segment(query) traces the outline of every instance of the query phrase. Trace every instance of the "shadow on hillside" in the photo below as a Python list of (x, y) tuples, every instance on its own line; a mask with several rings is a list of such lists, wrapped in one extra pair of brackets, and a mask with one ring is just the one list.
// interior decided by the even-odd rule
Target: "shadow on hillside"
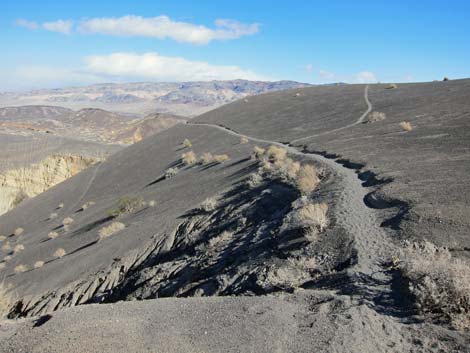
[[(183, 221), (174, 231), (174, 243), (168, 251), (157, 251), (149, 256), (143, 264), (129, 273), (123, 283), (114, 289), (106, 301), (112, 302), (136, 295), (142, 299), (147, 298), (181, 296), (192, 296), (199, 292), (203, 295), (259, 294), (266, 294), (271, 290), (261, 287), (257, 281), (263, 274), (262, 270), (268, 263), (286, 260), (288, 252), (300, 250), (307, 240), (300, 241), (290, 249), (280, 250), (280, 243), (287, 239), (274, 236), (279, 230), (285, 216), (291, 209), (291, 204), (298, 196), (297, 191), (289, 186), (273, 180), (251, 189), (242, 180), (222, 196), (218, 205), (214, 211), (208, 212), (198, 209), (191, 210), (180, 217)], [(228, 276), (233, 279), (227, 283), (222, 279)], [(262, 192), (269, 187), (270, 192)]]
[(71, 235), (73, 237), (78, 235), (84, 233), (88, 232), (98, 227), (103, 224), (115, 219), (115, 216), (107, 216), (98, 220), (87, 224), (73, 231)]
[[(361, 304), (365, 304), (374, 310), (381, 314), (401, 318), (407, 318), (410, 320), (415, 320), (409, 316), (415, 313), (410, 296), (406, 292), (403, 287), (403, 280), (397, 277), (397, 272), (391, 273), (392, 280), (382, 280), (371, 275), (367, 275), (360, 273), (351, 274), (342, 270), (337, 272), (313, 281), (305, 283), (301, 286), (305, 289), (320, 289), (333, 290), (338, 294), (361, 298)], [(396, 290), (384, 291), (382, 288), (390, 286)], [(351, 263), (345, 263), (344, 270), (353, 264)], [(385, 269), (389, 274), (390, 270)]]
[(154, 185), (160, 182), (165, 180), (166, 179), (165, 175), (163, 175), (153, 181), (147, 184), (145, 187), (149, 187)]
[(233, 173), (228, 176), (229, 179), (237, 179), (244, 176), (251, 174), (257, 171), (258, 167), (258, 163), (254, 162), (243, 168)]

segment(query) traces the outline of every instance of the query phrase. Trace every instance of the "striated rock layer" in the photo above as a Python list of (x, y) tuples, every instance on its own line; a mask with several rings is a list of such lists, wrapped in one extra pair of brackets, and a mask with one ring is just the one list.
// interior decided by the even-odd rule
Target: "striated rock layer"
[(51, 187), (75, 175), (97, 161), (95, 158), (78, 155), (53, 155), (46, 158), (40, 162), (27, 167), (9, 170), (0, 175), (0, 215), (14, 208), (27, 198), (33, 197), (45, 191)]

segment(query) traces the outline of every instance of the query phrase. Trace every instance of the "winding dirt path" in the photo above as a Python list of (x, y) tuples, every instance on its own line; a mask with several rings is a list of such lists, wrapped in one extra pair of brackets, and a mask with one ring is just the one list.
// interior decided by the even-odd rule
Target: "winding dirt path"
[[(381, 265), (392, 250), (392, 243), (386, 231), (380, 227), (381, 221), (378, 217), (377, 211), (366, 206), (364, 199), (369, 190), (362, 186), (362, 182), (358, 177), (354, 170), (346, 168), (334, 160), (315, 154), (302, 152), (291, 146), (279, 142), (241, 134), (223, 126), (207, 123), (194, 123), (188, 122), (187, 125), (204, 126), (217, 129), (234, 136), (246, 138), (256, 143), (280, 146), (287, 149), (288, 153), (309, 160), (315, 161), (325, 165), (332, 170), (336, 177), (337, 185), (335, 192), (339, 202), (335, 206), (335, 215), (337, 224), (346, 230), (354, 239), (357, 252), (357, 263), (349, 269), (349, 274), (355, 278), (372, 277), (376, 280), (387, 280), (386, 276)], [(373, 108), (368, 98), (368, 86), (365, 87), (364, 98), (367, 104), (367, 109), (355, 123), (342, 127), (344, 129), (361, 123)], [(309, 136), (302, 139), (313, 137)]]
[(321, 133), (313, 135), (306, 136), (301, 138), (290, 141), (291, 144), (293, 144), (316, 137), (326, 135), (335, 132), (347, 129), (359, 124), (361, 124), (367, 116), (372, 110), (372, 105), (370, 101), (368, 95), (369, 87), (367, 84), (364, 91), (364, 99), (367, 105), (367, 110), (354, 122), (345, 126), (335, 129), (331, 130)]
[(101, 161), (91, 166), (95, 168), (94, 169), (90, 178), (84, 189), (79, 197), (76, 202), (66, 209), (66, 210), (65, 214), (69, 214), (71, 212), (77, 207), (78, 207), (90, 189), (93, 184), (94, 181), (101, 166), (103, 165), (104, 161)]

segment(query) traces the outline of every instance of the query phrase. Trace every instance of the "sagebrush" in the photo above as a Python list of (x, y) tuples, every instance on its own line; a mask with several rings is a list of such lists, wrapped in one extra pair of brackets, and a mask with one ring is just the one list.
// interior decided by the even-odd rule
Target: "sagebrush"
[(321, 232), (327, 227), (328, 223), (327, 210), (328, 212), (328, 205), (325, 203), (309, 203), (297, 210), (296, 216), (298, 221), (300, 225), (305, 226), (312, 227), (317, 227)]
[(54, 252), (53, 256), (56, 258), (61, 258), (65, 256), (66, 254), (66, 253), (65, 249), (61, 248), (59, 248)]
[(407, 132), (409, 132), (413, 130), (413, 128), (410, 122), (409, 122), (404, 121), (399, 124), (402, 129)]
[(410, 291), (416, 299), (417, 307), (421, 313), (435, 314), (447, 320), (458, 328), (470, 328), (470, 264), (464, 260), (453, 258), (448, 249), (436, 246), (428, 241), (421, 243), (406, 243), (404, 248), (399, 255), (399, 267), (404, 277), (408, 279)]
[(125, 229), (125, 224), (124, 224), (120, 222), (113, 222), (107, 226), (104, 227), (99, 230), (99, 240), (103, 240), (120, 231), (124, 229)]
[(222, 164), (231, 159), (229, 157), (227, 154), (222, 154), (220, 155), (214, 155), (213, 157), (215, 162), (218, 163)]
[(197, 157), (194, 151), (189, 151), (182, 154), (181, 159), (183, 164), (189, 166), (195, 164), (197, 160)]
[(208, 198), (204, 200), (201, 204), (200, 208), (204, 211), (206, 212), (210, 212), (214, 210), (217, 206), (217, 201), (216, 199), (212, 197), (213, 198)]
[(303, 194), (308, 194), (312, 192), (316, 189), (320, 182), (319, 174), (316, 168), (312, 165), (306, 164), (308, 165), (302, 165), (299, 170), (296, 182), (298, 190)]
[(124, 197), (119, 198), (117, 208), (108, 211), (108, 214), (113, 217), (117, 217), (122, 215), (124, 214), (131, 213), (143, 207), (144, 203), (144, 201), (142, 197), (122, 196)]

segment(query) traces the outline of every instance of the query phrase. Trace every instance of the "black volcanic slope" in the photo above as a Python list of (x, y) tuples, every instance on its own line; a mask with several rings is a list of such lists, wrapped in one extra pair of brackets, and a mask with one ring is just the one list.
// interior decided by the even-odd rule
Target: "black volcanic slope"
[[(408, 84), (400, 84), (397, 89), (387, 89), (389, 85), (370, 85), (369, 98), (372, 105), (372, 110), (385, 113), (386, 119), (377, 123), (360, 124), (338, 131), (330, 131), (354, 123), (366, 108), (364, 97), (364, 86), (316, 87), (284, 92), (271, 93), (236, 102), (198, 117), (194, 121), (221, 124), (241, 133), (279, 141), (290, 142), (301, 149), (335, 155), (348, 161), (360, 171), (367, 171), (367, 176), (374, 175), (378, 181), (394, 181), (380, 187), (380, 198), (389, 202), (375, 202), (375, 195), (369, 196), (371, 205), (380, 208), (392, 205), (402, 208), (399, 217), (391, 218), (387, 224), (401, 229), (407, 238), (414, 237), (430, 239), (437, 244), (463, 249), (470, 248), (470, 237), (468, 231), (470, 224), (470, 107), (470, 79), (455, 81)], [(398, 124), (403, 121), (409, 121), (414, 129), (410, 132), (404, 132)], [(313, 137), (295, 141), (306, 136)]]
[[(438, 351), (455, 352), (469, 350), (469, 333), (455, 331), (447, 324), (418, 315), (411, 296), (389, 262), (400, 248), (400, 240), (423, 238), (450, 247), (456, 256), (468, 257), (469, 239), (470, 119), (470, 80), (456, 81), (398, 85), (394, 90), (385, 85), (357, 85), (305, 88), (260, 95), (237, 101), (146, 139), (119, 152), (0, 217), (0, 232), (12, 248), (22, 243), (23, 251), (2, 250), (0, 274), (14, 303), (8, 310), (10, 318), (27, 317), (19, 321), (0, 321), (0, 351), (61, 352), (143, 351), (310, 352)], [(250, 157), (254, 145), (266, 146), (270, 144), (284, 145), (292, 159), (316, 165), (323, 177), (319, 188), (303, 198), (295, 187), (277, 178), (267, 178), (253, 186), (246, 182), (260, 165)], [(327, 229), (313, 235), (289, 223), (296, 208), (307, 202), (327, 202), (329, 223)], [(191, 139), (195, 153), (227, 154), (231, 159), (222, 164), (182, 166), (181, 153), (189, 151), (180, 144), (186, 138)], [(114, 219), (112, 214), (121, 197), (141, 198), (148, 203)], [(115, 221), (123, 222), (125, 229), (99, 241), (99, 230)], [(385, 112), (386, 119), (368, 124), (368, 112)], [(214, 208), (200, 206), (208, 197), (218, 200)], [(405, 120), (411, 123), (413, 130), (406, 132), (398, 125)], [(170, 167), (180, 171), (169, 179), (164, 176)], [(75, 220), (65, 228), (60, 224), (67, 216)], [(53, 254), (61, 247), (67, 252), (61, 259)], [(240, 143), (241, 134), (251, 137), (249, 143)], [(25, 228), (21, 235), (12, 235), (17, 227)], [(59, 237), (48, 239), (50, 231), (57, 231)], [(42, 267), (34, 268), (36, 261), (45, 261)], [(18, 271), (18, 265), (26, 265), (26, 272)]]

